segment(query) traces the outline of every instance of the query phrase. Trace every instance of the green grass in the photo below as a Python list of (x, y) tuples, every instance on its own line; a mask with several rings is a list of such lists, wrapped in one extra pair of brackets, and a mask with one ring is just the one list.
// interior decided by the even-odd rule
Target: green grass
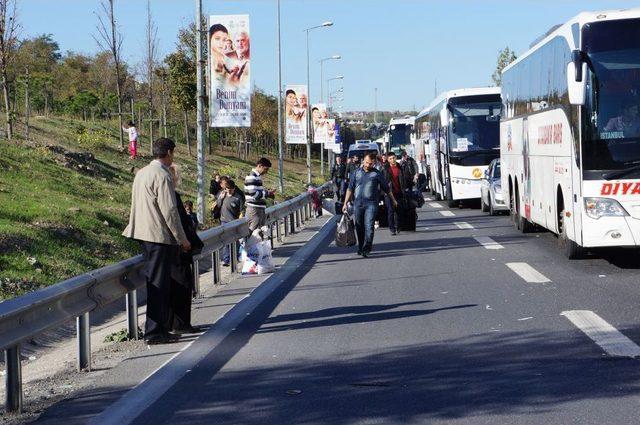
[[(139, 150), (144, 154), (133, 163), (128, 162), (128, 154), (120, 151), (115, 125), (108, 123), (89, 123), (63, 118), (32, 118), (30, 143), (0, 141), (3, 145), (0, 160), (0, 299), (6, 299), (127, 258), (138, 253), (138, 245), (120, 235), (127, 223), (130, 204), (130, 191), (133, 175), (131, 167), (141, 168), (151, 160), (148, 144), (144, 142)], [(228, 152), (217, 151), (207, 162), (207, 174), (214, 170), (241, 179), (251, 169), (252, 161), (241, 161)], [(182, 167), (183, 184), (180, 189), (186, 199), (196, 200), (196, 158), (189, 157), (185, 145), (178, 145), (176, 158)], [(95, 159), (89, 163), (95, 169), (95, 175), (88, 175), (73, 168), (65, 168), (63, 155), (46, 146), (60, 146), (70, 151), (94, 153)], [(304, 163), (286, 161), (285, 166), (285, 194), (279, 197), (293, 196), (303, 191), (306, 180), (306, 169)], [(266, 186), (277, 188), (277, 168), (266, 177)], [(209, 221), (205, 225), (210, 226), (216, 224)]]

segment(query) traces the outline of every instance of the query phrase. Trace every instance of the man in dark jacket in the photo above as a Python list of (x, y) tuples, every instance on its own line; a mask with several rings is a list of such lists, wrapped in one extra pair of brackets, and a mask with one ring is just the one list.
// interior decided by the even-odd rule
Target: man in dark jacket
[(399, 213), (398, 208), (401, 208), (404, 203), (402, 200), (405, 196), (406, 186), (406, 178), (404, 170), (398, 163), (395, 153), (389, 152), (387, 157), (388, 161), (383, 170), (383, 174), (387, 181), (394, 198), (398, 203), (398, 207), (394, 208), (388, 194), (385, 198), (385, 202), (387, 209), (388, 224), (391, 235), (395, 235), (399, 232), (398, 221), (398, 217)]
[(342, 158), (339, 154), (336, 157), (336, 162), (333, 167), (331, 173), (331, 179), (334, 183), (336, 187), (338, 201), (341, 202), (343, 198), (344, 194), (344, 190), (346, 169), (346, 165), (342, 162)]
[(408, 155), (406, 151), (401, 152), (402, 161), (401, 166), (404, 172), (406, 184), (406, 189), (411, 190), (414, 184), (417, 180), (418, 174), (418, 167), (417, 162), (413, 158)]
[[(226, 187), (223, 191), (221, 191), (217, 199), (217, 203), (220, 207), (220, 219), (222, 225), (237, 219), (240, 217), (244, 204), (244, 199), (233, 180), (228, 180)], [(222, 259), (223, 266), (229, 266), (230, 260), (230, 249), (228, 244), (223, 248)]]

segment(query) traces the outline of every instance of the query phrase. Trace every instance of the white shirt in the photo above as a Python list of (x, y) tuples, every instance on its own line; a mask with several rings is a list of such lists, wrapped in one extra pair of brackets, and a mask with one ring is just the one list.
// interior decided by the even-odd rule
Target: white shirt
[(129, 137), (129, 141), (137, 141), (138, 135), (135, 126), (131, 126), (131, 127), (124, 129), (124, 130), (128, 132)]

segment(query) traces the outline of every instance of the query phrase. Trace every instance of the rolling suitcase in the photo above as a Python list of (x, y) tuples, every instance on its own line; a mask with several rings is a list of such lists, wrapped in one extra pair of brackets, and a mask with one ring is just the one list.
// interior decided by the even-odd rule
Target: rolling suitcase
[(417, 215), (416, 210), (408, 200), (405, 198), (399, 202), (398, 219), (398, 229), (401, 231), (415, 231), (417, 223)]

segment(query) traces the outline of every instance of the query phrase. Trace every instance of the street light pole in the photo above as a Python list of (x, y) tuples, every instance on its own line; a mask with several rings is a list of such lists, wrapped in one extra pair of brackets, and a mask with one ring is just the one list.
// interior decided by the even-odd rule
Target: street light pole
[(198, 94), (197, 99), (197, 187), (198, 191), (197, 202), (197, 215), (200, 223), (205, 223), (205, 186), (204, 182), (205, 176), (205, 143), (204, 136), (206, 132), (205, 126), (206, 124), (204, 112), (205, 87), (204, 85), (202, 39), (202, 0), (196, 0), (196, 37), (197, 83), (197, 90)]
[(304, 30), (306, 32), (307, 74), (307, 127), (308, 131), (307, 138), (307, 183), (312, 184), (311, 159), (311, 151), (312, 135), (313, 129), (310, 110), (311, 110), (311, 104), (310, 100), (311, 96), (310, 81), (310, 64), (309, 33), (313, 30), (319, 28), (332, 26), (334, 22), (326, 21), (320, 25), (308, 28)]
[(279, 169), (279, 190), (282, 195), (284, 192), (283, 164), (284, 160), (282, 126), (282, 77), (281, 54), (281, 41), (280, 20), (281, 22), (280, 13), (280, 0), (277, 0), (277, 45), (278, 67), (278, 100), (277, 98), (278, 111), (277, 115), (278, 119), (278, 143), (279, 155), (278, 159)]

